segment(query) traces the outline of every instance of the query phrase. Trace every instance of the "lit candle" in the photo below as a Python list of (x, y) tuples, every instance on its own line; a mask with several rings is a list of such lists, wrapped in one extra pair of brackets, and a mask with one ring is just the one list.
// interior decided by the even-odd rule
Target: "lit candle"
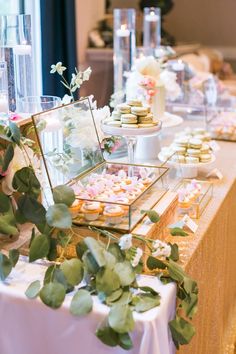
[(125, 25), (121, 25), (121, 28), (116, 30), (116, 35), (119, 37), (128, 37), (130, 35), (130, 31), (128, 30), (126, 25), (124, 24)]
[(5, 95), (1, 95), (0, 98), (0, 112), (3, 113), (8, 113), (8, 100), (6, 96)]
[(156, 15), (154, 11), (151, 11), (150, 14), (145, 15), (145, 20), (149, 22), (154, 22), (158, 21), (158, 15)]
[(31, 53), (31, 45), (21, 44), (22, 45), (17, 45), (13, 47), (14, 54), (17, 55), (30, 55)]

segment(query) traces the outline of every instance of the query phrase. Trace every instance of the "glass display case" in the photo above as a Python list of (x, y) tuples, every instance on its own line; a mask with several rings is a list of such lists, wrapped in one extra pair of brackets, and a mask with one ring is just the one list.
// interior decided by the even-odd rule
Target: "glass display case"
[(230, 108), (222, 107), (216, 106), (218, 107), (208, 107), (206, 110), (206, 125), (207, 129), (211, 135), (212, 138), (217, 140), (236, 141), (236, 107), (234, 108)]
[(198, 219), (201, 215), (210, 201), (213, 195), (213, 183), (206, 181), (194, 180), (188, 179), (184, 179), (174, 188), (178, 195), (178, 200), (177, 213), (179, 217), (186, 215), (194, 219)]
[(45, 203), (52, 204), (52, 196), (51, 189), (62, 184), (66, 184), (72, 187), (76, 196), (76, 200), (70, 208), (74, 224), (81, 225), (89, 225), (126, 231), (131, 231), (145, 215), (141, 210), (149, 210), (158, 202), (167, 191), (167, 187), (165, 179), (168, 169), (167, 167), (130, 164), (105, 161), (101, 149), (89, 99), (85, 98), (77, 102), (33, 115), (33, 121), (42, 156), (42, 172), (44, 179), (44, 195)]

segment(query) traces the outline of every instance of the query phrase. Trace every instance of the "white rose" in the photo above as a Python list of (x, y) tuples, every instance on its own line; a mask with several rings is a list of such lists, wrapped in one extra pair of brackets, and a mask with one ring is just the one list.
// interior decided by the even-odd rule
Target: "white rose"
[(132, 234), (126, 234), (124, 235), (120, 238), (119, 243), (118, 243), (121, 250), (127, 250), (131, 248), (132, 246)]
[(145, 76), (151, 76), (155, 78), (156, 78), (160, 75), (161, 71), (161, 67), (159, 62), (152, 56), (147, 56), (149, 57), (144, 57), (137, 60), (136, 59), (135, 66), (136, 70), (141, 74)]
[(155, 250), (156, 251), (152, 252), (152, 256), (157, 257), (169, 257), (171, 253), (171, 246), (166, 243), (159, 240), (157, 240), (153, 242), (153, 247)]

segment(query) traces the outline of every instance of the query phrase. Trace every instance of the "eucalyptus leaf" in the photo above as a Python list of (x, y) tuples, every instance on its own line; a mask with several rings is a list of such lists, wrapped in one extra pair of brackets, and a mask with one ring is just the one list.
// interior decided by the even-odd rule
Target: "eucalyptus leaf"
[(195, 333), (195, 329), (192, 324), (188, 322), (184, 319), (178, 316), (175, 316), (177, 317), (173, 320), (169, 322), (169, 326), (174, 342), (178, 344), (179, 345), (184, 345), (189, 344), (191, 340)]
[(16, 263), (17, 264), (19, 258), (20, 252), (19, 254), (19, 250), (15, 249), (11, 249), (9, 252), (9, 258), (11, 262), (13, 267), (15, 267)]
[(12, 264), (11, 260), (5, 255), (1, 253), (0, 254), (0, 279), (3, 281), (7, 278), (11, 271), (13, 267)]
[(84, 254), (88, 249), (88, 248), (84, 242), (83, 240), (81, 241), (78, 243), (77, 242), (76, 249), (76, 253), (78, 257), (78, 258), (82, 259), (82, 258)]
[(4, 213), (8, 212), (11, 206), (10, 201), (10, 200), (9, 196), (6, 195), (2, 192), (0, 192), (0, 213)]
[(86, 237), (84, 240), (85, 243), (88, 248), (99, 266), (100, 267), (102, 267), (106, 265), (106, 260), (104, 254), (103, 248), (99, 243), (98, 241), (91, 237)]
[(139, 289), (144, 292), (151, 293), (153, 295), (158, 295), (158, 292), (157, 292), (152, 288), (148, 286), (142, 286), (140, 287), (139, 285)]
[(123, 262), (125, 258), (124, 252), (122, 252), (122, 251), (117, 243), (111, 243), (108, 248), (108, 252), (109, 252), (116, 258), (117, 262)]
[(114, 268), (116, 264), (116, 259), (114, 255), (109, 252), (108, 252), (105, 250), (103, 250), (104, 258), (105, 256), (106, 266), (111, 269), (113, 269)]
[(40, 184), (35, 174), (33, 169), (30, 167), (23, 167), (15, 173), (12, 184), (14, 189), (21, 193), (27, 193), (32, 196), (37, 198), (39, 196), (40, 192)]
[(98, 272), (99, 268), (99, 267), (94, 257), (90, 251), (88, 250), (83, 254), (82, 258), (85, 269), (88, 274), (96, 274)]
[(179, 245), (175, 244), (168, 243), (171, 248), (171, 253), (169, 258), (176, 262), (177, 261), (179, 260), (179, 251), (178, 246)]
[(198, 309), (197, 305), (198, 303), (198, 295), (193, 293), (190, 296), (189, 294), (189, 299), (181, 302), (181, 306), (184, 311), (185, 311), (185, 315), (189, 318), (192, 319), (193, 317), (196, 313)]
[(65, 229), (70, 228), (72, 224), (72, 218), (67, 206), (64, 204), (56, 204), (49, 207), (46, 214), (46, 219), (48, 224), (53, 227)]
[(9, 144), (6, 149), (3, 160), (2, 171), (3, 172), (7, 171), (8, 168), (10, 163), (12, 160), (14, 156), (14, 149), (13, 144)]
[(174, 280), (178, 282), (182, 282), (184, 280), (185, 274), (181, 267), (176, 263), (170, 259), (168, 263), (169, 276)]
[(149, 310), (155, 307), (160, 305), (160, 296), (158, 295), (154, 295), (150, 293), (146, 293), (142, 294), (138, 294), (136, 297), (137, 300), (134, 308), (136, 312), (144, 312)]
[(41, 285), (39, 280), (35, 280), (37, 281), (32, 282), (28, 287), (25, 292), (25, 294), (29, 299), (33, 299), (37, 297), (40, 291)]
[(65, 294), (66, 294), (64, 286), (59, 283), (55, 283), (51, 282), (45, 285), (44, 285), (40, 292), (40, 297), (43, 303), (48, 306), (55, 309), (60, 307), (62, 304), (65, 298)]
[(124, 292), (123, 290), (123, 293), (120, 298), (117, 298), (119, 299), (115, 301), (115, 304), (123, 305), (130, 304), (132, 300), (132, 294), (129, 290), (125, 290)]
[(52, 265), (48, 267), (45, 273), (44, 278), (44, 285), (49, 283), (52, 282), (53, 282), (53, 275), (56, 268), (55, 265)]
[(147, 213), (146, 214), (152, 223), (156, 223), (160, 221), (160, 217), (158, 213), (156, 211), (152, 210), (141, 210), (141, 214)]
[(129, 333), (121, 333), (123, 334), (119, 334), (119, 336), (118, 343), (120, 347), (126, 350), (129, 350), (133, 348), (133, 344), (131, 339)]
[(73, 189), (66, 185), (59, 185), (53, 189), (53, 199), (56, 204), (64, 204), (68, 206), (68, 207), (72, 205), (75, 200), (75, 194), (73, 190)]
[(118, 335), (112, 328), (107, 325), (107, 326), (102, 327), (98, 328), (96, 332), (96, 336), (106, 345), (111, 346), (109, 347), (114, 347), (118, 345), (118, 341), (119, 341)]
[(50, 246), (49, 251), (47, 257), (49, 261), (53, 261), (56, 260), (58, 254), (57, 253), (57, 245), (58, 243), (56, 239), (52, 238), (50, 238)]
[(50, 243), (48, 238), (47, 236), (42, 234), (43, 235), (39, 235), (34, 238), (31, 244), (29, 254), (29, 262), (32, 262), (38, 259), (40, 259), (45, 257), (48, 255), (50, 247)]
[(121, 286), (127, 286), (131, 284), (132, 284), (135, 279), (136, 276), (132, 266), (131, 265), (129, 261), (125, 261), (122, 263), (116, 263), (114, 270), (114, 271), (118, 276), (120, 280)]
[(123, 294), (123, 290), (120, 288), (119, 288), (110, 295), (105, 298), (106, 303), (108, 306), (112, 306), (114, 302), (118, 300), (121, 296)]
[(110, 295), (113, 291), (117, 290), (120, 286), (121, 285), (120, 280), (117, 274), (110, 269), (108, 268), (100, 268), (98, 272), (96, 278), (96, 287), (97, 291), (101, 291), (105, 293), (106, 295)]
[(78, 316), (86, 315), (87, 314), (92, 311), (93, 303), (92, 297), (88, 291), (81, 289), (83, 290), (78, 290), (78, 292), (76, 292), (72, 299), (70, 307), (70, 311), (73, 315)]
[(10, 206), (9, 210), (6, 212), (2, 214), (0, 214), (0, 233), (7, 235), (11, 235), (15, 236), (15, 235), (19, 234), (19, 232), (17, 226), (15, 217), (13, 211), (12, 206)]
[(45, 219), (46, 211), (42, 204), (41, 204), (34, 198), (28, 195), (24, 195), (19, 198), (18, 202), (18, 206), (21, 213), (26, 219), (34, 224), (41, 224), (45, 223)]
[(147, 260), (146, 264), (148, 268), (148, 269), (152, 270), (157, 269), (165, 269), (167, 267), (165, 263), (158, 259), (152, 256), (149, 256)]
[(170, 232), (172, 236), (180, 236), (185, 237), (190, 235), (182, 229), (177, 227), (170, 229)]
[(13, 122), (9, 120), (9, 127), (11, 135), (11, 137), (12, 141), (16, 143), (18, 145), (20, 145), (20, 141), (21, 135), (19, 127)]
[(64, 248), (64, 247), (68, 245), (70, 239), (70, 235), (67, 233), (61, 230), (57, 233), (57, 240), (59, 245)]
[(111, 328), (118, 333), (126, 333), (130, 331), (133, 331), (135, 324), (132, 312), (128, 304), (120, 305), (122, 304), (115, 304), (111, 309), (108, 316), (108, 321)]
[(69, 284), (73, 286), (77, 285), (82, 281), (83, 277), (83, 267), (82, 263), (79, 259), (75, 258), (69, 260), (65, 260), (60, 266), (60, 268), (64, 274)]

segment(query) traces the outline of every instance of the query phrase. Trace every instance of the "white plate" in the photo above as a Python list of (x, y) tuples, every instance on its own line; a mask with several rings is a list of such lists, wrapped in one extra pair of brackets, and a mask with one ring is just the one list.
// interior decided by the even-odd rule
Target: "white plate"
[(160, 131), (162, 126), (161, 122), (157, 125), (152, 127), (146, 128), (132, 128), (116, 127), (105, 124), (104, 125), (103, 121), (101, 127), (104, 133), (112, 135), (125, 136), (145, 136), (154, 135)]
[(162, 128), (168, 128), (172, 127), (177, 126), (183, 123), (183, 118), (177, 115), (172, 114), (168, 112), (165, 112), (164, 115), (165, 116), (161, 118), (162, 124)]

